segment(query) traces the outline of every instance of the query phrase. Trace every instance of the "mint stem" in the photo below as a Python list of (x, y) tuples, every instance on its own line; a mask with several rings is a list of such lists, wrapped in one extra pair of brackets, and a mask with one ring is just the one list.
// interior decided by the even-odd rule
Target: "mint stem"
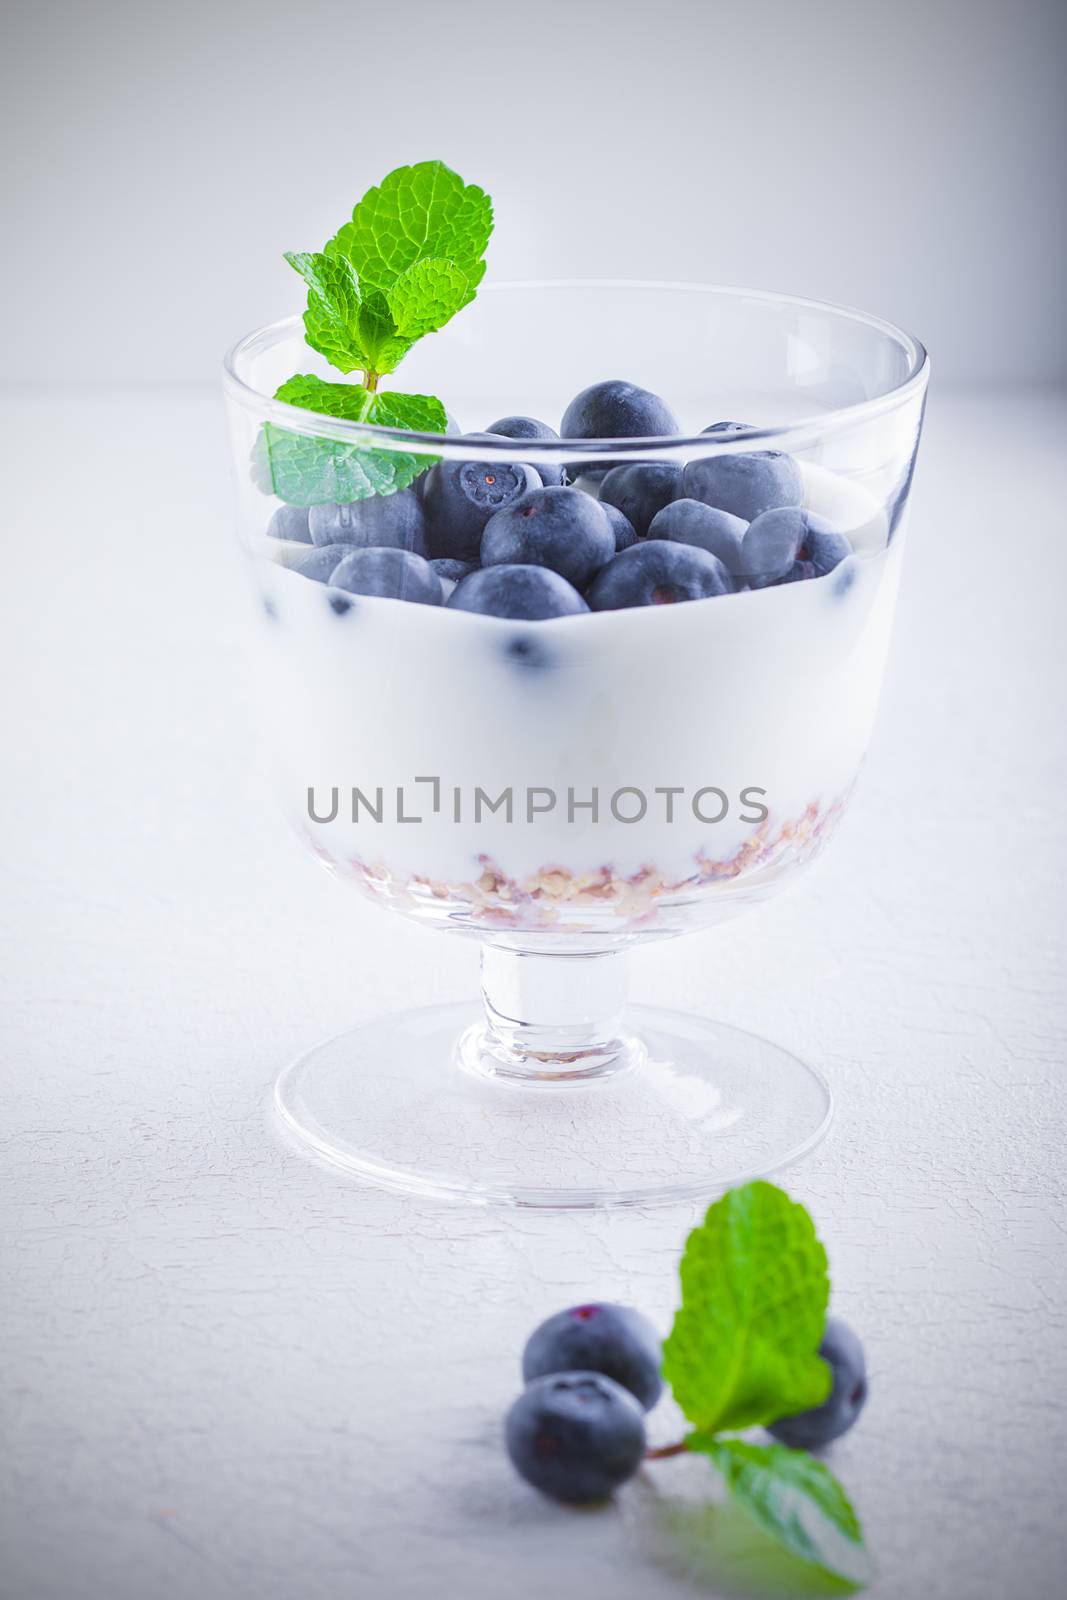
[(645, 1460), (656, 1460), (676, 1456), (685, 1452), (687, 1448), (685, 1440), (680, 1440), (671, 1444), (646, 1450), (645, 1455)]
[(368, 371), (363, 374), (363, 387), (370, 392), (376, 392), (380, 375), (376, 372)]

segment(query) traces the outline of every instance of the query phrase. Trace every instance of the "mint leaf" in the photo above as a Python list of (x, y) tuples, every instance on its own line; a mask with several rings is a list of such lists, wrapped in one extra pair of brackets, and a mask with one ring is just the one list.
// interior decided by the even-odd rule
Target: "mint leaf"
[(308, 303), (304, 318), (306, 342), (340, 371), (366, 370), (369, 365), (365, 337), (361, 324), (361, 314), (364, 310), (357, 277), (349, 262), (342, 257), (316, 252), (286, 252), (285, 258), (308, 284)]
[(831, 1385), (831, 1371), (816, 1353), (824, 1331), (829, 1290), (826, 1256), (807, 1211), (775, 1186), (760, 1180), (729, 1192), (709, 1208), (704, 1223), (689, 1235), (680, 1266), (682, 1302), (664, 1346), (663, 1372), (684, 1415), (703, 1433), (738, 1429), (816, 1407), (827, 1399)]
[(859, 1587), (870, 1580), (871, 1568), (859, 1520), (842, 1486), (825, 1465), (806, 1452), (791, 1450), (782, 1445), (761, 1446), (734, 1439), (716, 1439), (698, 1433), (688, 1436), (686, 1448), (710, 1456), (734, 1497), (764, 1529), (795, 1555)]
[(455, 313), (475, 297), (475, 287), (468, 272), (451, 260), (427, 259), (417, 262), (400, 275), (388, 291), (388, 304), (399, 333), (412, 342), (445, 325)]
[(365, 297), (360, 317), (360, 334), (368, 356), (363, 369), (380, 375), (392, 372), (411, 347), (413, 340), (397, 336), (396, 325), (386, 297), (381, 291), (374, 290)]
[(360, 385), (331, 383), (314, 375), (296, 375), (282, 384), (274, 394), (275, 399), (338, 419), (349, 421), (368, 421), (377, 395)]
[(493, 226), (492, 206), (489, 197), (478, 186), (468, 185), (442, 162), (430, 161), (396, 169), (358, 201), (351, 218), (325, 247), (328, 254), (341, 255), (351, 263), (365, 292), (374, 289), (387, 292), (407, 270), (419, 262), (434, 259), (452, 262), (466, 274), (472, 296), (485, 271), (483, 258)]
[[(262, 428), (254, 454), (254, 471), (260, 486), (290, 504), (305, 506), (326, 503), (346, 503), (376, 495), (389, 495), (407, 487), (439, 458), (374, 446), (369, 434), (366, 445), (297, 433), (270, 422)], [(331, 417), (416, 432), (444, 433), (447, 422), (443, 404), (433, 397), (390, 392), (374, 393), (360, 386), (330, 383), (312, 375), (299, 375), (286, 381), (276, 392), (275, 398)]]

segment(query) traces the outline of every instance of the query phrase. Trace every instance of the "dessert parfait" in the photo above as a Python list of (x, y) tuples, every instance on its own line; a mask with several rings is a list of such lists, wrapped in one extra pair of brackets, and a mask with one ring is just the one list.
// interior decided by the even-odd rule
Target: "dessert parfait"
[[(387, 907), (485, 940), (485, 1018), (461, 1033), (462, 1076), (445, 1077), (455, 1015), (425, 1025), (420, 1066), (385, 1069), (387, 1112), (368, 1114), (353, 1087), (386, 1034), (298, 1063), (281, 1095), (289, 1122), (325, 1155), (381, 1181), (448, 1194), (555, 1204), (640, 1200), (706, 1191), (795, 1154), (824, 1128), (829, 1104), (823, 1082), (773, 1046), (742, 1049), (751, 1097), (730, 1102), (727, 1040), (664, 1023), (633, 1026), (623, 1014), (618, 969), (625, 946), (718, 922), (797, 875), (823, 848), (846, 806), (870, 736), (889, 642), (927, 370), (922, 346), (879, 320), (779, 296), (687, 286), (521, 285), (478, 292), (492, 217), (487, 197), (436, 162), (398, 170), (367, 195), (324, 251), (288, 257), (308, 286), (306, 314), (242, 340), (227, 363), (242, 531), (254, 571), (255, 628), (267, 734), (286, 810), (321, 862)], [(624, 1181), (588, 1155), (563, 1164), (542, 1110), (527, 1109), (503, 1178), (475, 1174), (455, 1143), (440, 1174), (427, 1150), (395, 1151), (398, 1079), (409, 1118), (475, 1115), (487, 1084), (610, 1084), (618, 1136), (629, 1141), (670, 1075), (713, 1083), (730, 1132), (704, 1130), (678, 1167), (664, 1142)], [(391, 387), (401, 358), (414, 393)]]

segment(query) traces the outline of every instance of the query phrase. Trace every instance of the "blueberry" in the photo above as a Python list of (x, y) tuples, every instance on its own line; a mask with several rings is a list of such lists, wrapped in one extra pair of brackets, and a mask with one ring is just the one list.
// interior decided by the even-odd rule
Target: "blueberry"
[(309, 513), (310, 538), (316, 546), (342, 543), (352, 547), (388, 547), (412, 551), (421, 556), (426, 556), (425, 516), (419, 494), (411, 488), (389, 495), (377, 495), (345, 504), (327, 504), (312, 507)]
[(441, 581), (443, 598), (447, 600), (460, 580), (476, 568), (470, 563), (447, 558), (434, 558), (429, 563)]
[(787, 575), (794, 566), (804, 529), (804, 513), (798, 508), (782, 508), (764, 512), (749, 524), (742, 541), (741, 572), (753, 588), (763, 588), (776, 583)]
[(315, 546), (300, 554), (289, 569), (320, 582), (328, 582), (334, 570), (343, 558), (352, 553), (352, 546), (345, 544), (332, 544), (323, 546)]
[(481, 557), (484, 568), (501, 564), (544, 566), (560, 574), (580, 590), (615, 553), (615, 535), (603, 507), (583, 491), (572, 487), (540, 487), (524, 494), (489, 519), (482, 536)]
[(833, 1380), (829, 1398), (820, 1407), (781, 1419), (770, 1425), (768, 1431), (783, 1444), (798, 1449), (817, 1450), (827, 1445), (850, 1429), (859, 1417), (868, 1396), (868, 1386), (864, 1353), (861, 1341), (854, 1331), (841, 1320), (830, 1317), (818, 1353), (830, 1366)]
[(704, 435), (717, 435), (727, 438), (733, 438), (754, 431), (754, 425), (732, 421), (720, 421), (701, 430)]
[(468, 562), (447, 558), (433, 558), (429, 563), (440, 578), (456, 583), (476, 569), (474, 565)]
[(804, 491), (803, 479), (797, 463), (791, 456), (779, 451), (760, 451), (747, 454), (731, 454), (691, 461), (684, 468), (682, 494), (750, 521), (769, 509), (800, 505)]
[(600, 486), (599, 496), (601, 501), (613, 505), (627, 517), (639, 539), (646, 538), (653, 517), (681, 493), (682, 469), (675, 464), (662, 462), (622, 464), (607, 471)]
[[(561, 423), (561, 434), (564, 439), (640, 438), (674, 435), (679, 432), (679, 423), (665, 402), (648, 391), (621, 380), (608, 380), (583, 390), (568, 406)], [(592, 458), (568, 465), (567, 476), (571, 482), (584, 478), (589, 486), (597, 485), (611, 466), (610, 462)]]
[(523, 1352), (522, 1371), (525, 1383), (550, 1373), (580, 1370), (600, 1372), (631, 1392), (647, 1412), (655, 1405), (662, 1391), (661, 1366), (661, 1341), (654, 1327), (644, 1315), (629, 1307), (607, 1303), (593, 1303), (564, 1310), (542, 1322), (531, 1335)]
[(645, 1427), (640, 1405), (624, 1387), (596, 1372), (568, 1372), (544, 1376), (531, 1383), (510, 1408), (505, 1425), (506, 1449), (518, 1473), (537, 1490), (558, 1500), (579, 1504), (603, 1499), (637, 1471), (645, 1452)]
[(649, 529), (650, 539), (665, 539), (698, 547), (718, 557), (733, 576), (742, 573), (741, 548), (746, 525), (742, 519), (692, 499), (683, 498), (670, 503), (654, 517)]
[(847, 538), (832, 527), (827, 520), (809, 511), (804, 518), (804, 530), (797, 553), (797, 560), (811, 564), (816, 577), (824, 576), (834, 569), (853, 552)]
[(308, 544), (312, 542), (308, 524), (309, 514), (308, 508), (286, 504), (278, 508), (271, 517), (266, 530), (268, 536), (278, 539), (288, 540)]
[(456, 559), (473, 563), (478, 562), (482, 531), (492, 515), (530, 489), (538, 487), (541, 481), (531, 467), (502, 460), (491, 462), (441, 460), (427, 474), (422, 499), (429, 522), (429, 549), (432, 557)]
[(440, 605), (443, 599), (441, 581), (426, 560), (411, 552), (389, 547), (351, 550), (335, 569), (330, 580), (333, 587), (357, 594), (404, 600), (421, 604)]
[(588, 611), (589, 607), (573, 586), (557, 573), (540, 565), (496, 565), (473, 572), (461, 581), (446, 603), (452, 608), (518, 620), (540, 620)]
[(801, 508), (786, 507), (765, 512), (750, 524), (742, 540), (741, 571), (755, 589), (780, 582), (825, 576), (851, 553), (850, 543), (822, 517)]
[(628, 517), (617, 507), (610, 502), (601, 500), (600, 503), (611, 524), (614, 533), (616, 553), (631, 546), (637, 542), (637, 535)]
[[(503, 417), (492, 423), (486, 431), (490, 434), (497, 435), (515, 440), (538, 440), (545, 441), (558, 440), (559, 436), (553, 428), (537, 419), (521, 415)], [(557, 464), (539, 464), (534, 467), (546, 486), (558, 486), (564, 482), (564, 472), (562, 466)]]
[(593, 611), (680, 602), (731, 593), (734, 587), (729, 574), (719, 558), (699, 548), (663, 540), (648, 540), (639, 543), (615, 556), (598, 574), (587, 593), (589, 605)]
[(663, 437), (677, 434), (680, 430), (678, 420), (664, 401), (653, 393), (623, 380), (607, 380), (584, 389), (570, 402), (562, 418), (560, 433), (563, 439), (609, 439)]
[[(807, 561), (795, 560), (787, 572), (777, 580), (777, 586), (809, 579), (815, 576), (812, 564)], [(753, 584), (754, 588), (762, 585)]]

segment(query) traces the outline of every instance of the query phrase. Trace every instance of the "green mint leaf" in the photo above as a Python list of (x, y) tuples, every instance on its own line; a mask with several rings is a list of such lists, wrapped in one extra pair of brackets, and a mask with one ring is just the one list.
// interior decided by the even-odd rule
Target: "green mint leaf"
[(686, 1439), (687, 1449), (708, 1455), (721, 1473), (732, 1495), (766, 1531), (800, 1559), (815, 1565), (857, 1587), (870, 1581), (871, 1567), (859, 1520), (842, 1486), (826, 1466), (804, 1451), (794, 1451), (782, 1445), (759, 1446), (736, 1439), (717, 1439), (695, 1433)]
[(364, 369), (380, 374), (391, 372), (410, 347), (410, 341), (397, 339), (395, 323), (385, 296), (379, 291), (370, 291), (365, 299), (360, 316), (360, 335), (368, 357)]
[(368, 366), (367, 347), (362, 326), (364, 308), (357, 277), (350, 263), (342, 257), (313, 252), (287, 252), (285, 258), (308, 284), (308, 303), (304, 318), (306, 342), (340, 371), (366, 370)]
[(475, 297), (475, 288), (467, 272), (452, 260), (427, 259), (417, 262), (398, 277), (388, 292), (388, 304), (398, 332), (412, 342), (444, 326), (458, 311)]
[(433, 161), (396, 169), (363, 197), (354, 209), (352, 218), (326, 246), (327, 253), (341, 255), (351, 263), (365, 292), (376, 289), (387, 293), (400, 277), (418, 262), (433, 259), (450, 261), (465, 273), (473, 293), (485, 271), (483, 258), (493, 224), (491, 199), (477, 186), (464, 184), (463, 180), (441, 162)]
[[(431, 434), (444, 434), (447, 426), (447, 415), (443, 404), (435, 397), (405, 394), (392, 391), (381, 391), (374, 395), (371, 415), (366, 419), (379, 426)], [(426, 466), (432, 465), (437, 458), (422, 457)]]
[[(366, 445), (295, 433), (272, 422), (262, 428), (254, 453), (253, 472), (261, 487), (290, 504), (306, 506), (331, 502), (346, 503), (376, 495), (389, 495), (407, 487), (437, 460), (435, 456), (375, 448), (369, 436)], [(277, 390), (275, 398), (336, 418), (409, 431), (444, 434), (447, 423), (444, 406), (434, 397), (386, 392), (374, 393), (360, 386), (330, 383), (312, 375), (295, 375)]]
[(376, 395), (362, 386), (329, 382), (314, 375), (296, 375), (282, 384), (275, 393), (274, 398), (328, 416), (347, 421), (369, 421)]
[(824, 1331), (829, 1290), (826, 1256), (807, 1211), (775, 1186), (760, 1180), (731, 1191), (710, 1207), (703, 1224), (689, 1235), (680, 1266), (682, 1302), (664, 1346), (663, 1373), (686, 1417), (703, 1433), (739, 1429), (816, 1407), (827, 1400), (832, 1374), (816, 1353)]

